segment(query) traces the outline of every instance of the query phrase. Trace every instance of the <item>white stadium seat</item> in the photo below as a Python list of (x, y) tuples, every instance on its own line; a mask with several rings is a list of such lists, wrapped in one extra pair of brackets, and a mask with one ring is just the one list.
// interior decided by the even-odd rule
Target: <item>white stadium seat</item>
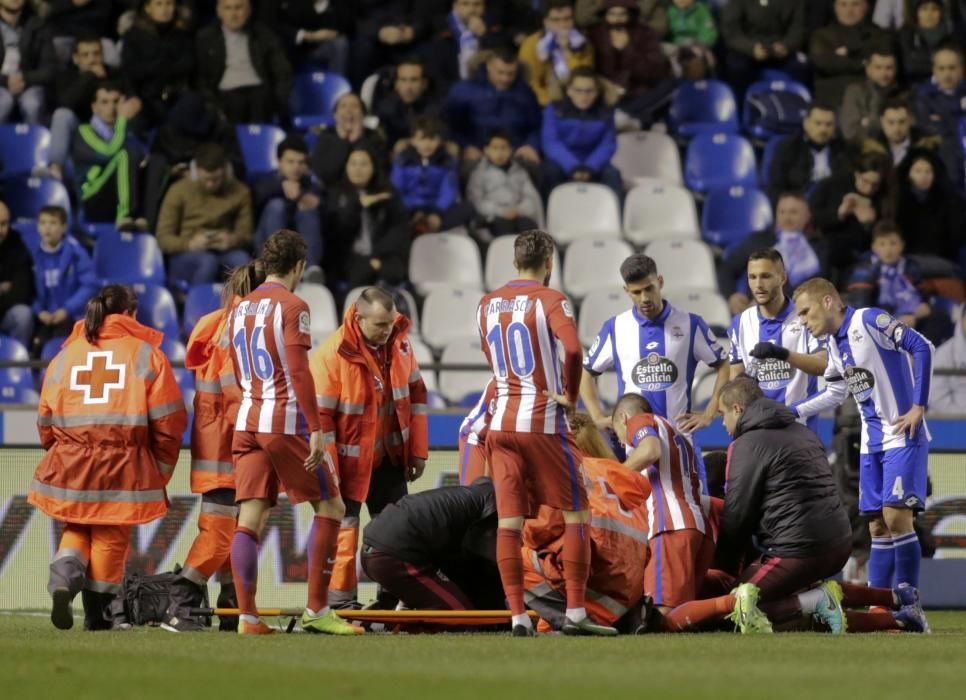
[(409, 278), (420, 295), (428, 295), (434, 288), (447, 287), (458, 287), (468, 290), (483, 291), (482, 267), (479, 250), (475, 241), (463, 234), (441, 232), (421, 235), (414, 240), (410, 251)]
[(620, 171), (626, 187), (632, 187), (640, 177), (656, 178), (673, 185), (683, 185), (683, 171), (678, 147), (674, 140), (666, 134), (648, 131), (622, 132), (617, 137), (617, 148), (611, 162)]
[(435, 362), (432, 351), (420, 338), (411, 336), (409, 339), (417, 362), (420, 366), (420, 371), (425, 385), (428, 391), (432, 393), (438, 394), (438, 389), (437, 372), (429, 367)]
[(295, 289), (295, 294), (304, 300), (309, 305), (311, 323), (310, 330), (313, 346), (317, 345), (338, 328), (341, 322), (337, 314), (335, 301), (330, 291), (324, 285), (311, 283), (302, 283)]
[(708, 325), (720, 327), (727, 329), (730, 325), (732, 318), (727, 302), (720, 294), (703, 289), (672, 289), (666, 295), (667, 300), (676, 308), (695, 314), (703, 318)]
[(598, 376), (596, 381), (599, 398), (604, 405), (608, 407), (614, 407), (618, 398), (618, 379), (615, 371), (609, 370)]
[(621, 286), (607, 289), (597, 289), (590, 292), (584, 299), (580, 306), (578, 317), (578, 333), (582, 344), (586, 347), (591, 346), (605, 321), (612, 317), (630, 308), (631, 302)]
[(692, 410), (697, 411), (703, 410), (707, 405), (713, 393), (717, 372), (706, 368), (697, 371), (692, 384)]
[[(414, 298), (410, 292), (400, 287), (397, 287), (392, 290), (393, 294), (397, 294), (403, 297), (410, 311), (410, 319), (413, 324), (409, 334), (418, 336), (420, 333), (420, 329), (418, 308)], [(351, 304), (357, 300), (366, 287), (361, 286), (351, 289), (348, 293), (343, 304), (342, 314), (344, 318), (346, 312)]]
[[(486, 255), (484, 279), (487, 291), (492, 291), (502, 286), (516, 277), (517, 273), (513, 265), (515, 235), (504, 235), (495, 238), (488, 246)], [(553, 261), (553, 269), (551, 273), (550, 287), (562, 291), (560, 258), (559, 251), (555, 249)]]
[[(468, 394), (481, 394), (493, 374), (489, 369), (473, 370), (452, 370), (442, 369), (439, 376), (439, 387), (440, 393), (449, 403), (460, 404)], [(458, 339), (447, 344), (442, 353), (441, 364), (473, 364), (486, 365), (486, 358), (480, 347), (479, 337)]]
[(609, 187), (600, 184), (567, 182), (554, 188), (549, 197), (547, 211), (547, 228), (557, 242), (564, 246), (580, 238), (586, 237), (601, 238), (619, 238), (621, 234), (620, 205), (616, 195)]
[(621, 263), (634, 252), (626, 241), (619, 239), (590, 239), (584, 238), (573, 242), (568, 248), (565, 255), (563, 275), (565, 289), (568, 295), (579, 300), (595, 289), (610, 288), (623, 283), (619, 273)]
[(625, 199), (623, 215), (623, 226), (626, 237), (636, 245), (643, 245), (660, 238), (679, 239), (700, 239), (701, 231), (693, 194), (683, 187), (654, 180), (649, 180), (634, 186), (628, 193)]
[(463, 338), (479, 338), (477, 312), (483, 293), (473, 288), (469, 290), (449, 287), (441, 287), (431, 291), (424, 301), (422, 336), (423, 340), (434, 349), (441, 350), (452, 341)]
[(646, 254), (656, 262), (659, 275), (663, 276), (665, 295), (675, 290), (686, 289), (698, 289), (718, 292), (718, 288), (713, 254), (706, 243), (696, 240), (661, 239), (650, 243), (645, 250)]

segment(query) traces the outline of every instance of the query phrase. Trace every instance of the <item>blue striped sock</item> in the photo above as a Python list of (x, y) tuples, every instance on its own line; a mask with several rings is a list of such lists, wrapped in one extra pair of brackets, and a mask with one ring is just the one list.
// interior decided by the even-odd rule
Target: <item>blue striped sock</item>
[(893, 540), (896, 584), (907, 583), (918, 589), (921, 558), (921, 547), (917, 535), (914, 531), (897, 536)]
[(868, 578), (870, 587), (892, 588), (896, 562), (892, 537), (873, 537), (868, 565)]

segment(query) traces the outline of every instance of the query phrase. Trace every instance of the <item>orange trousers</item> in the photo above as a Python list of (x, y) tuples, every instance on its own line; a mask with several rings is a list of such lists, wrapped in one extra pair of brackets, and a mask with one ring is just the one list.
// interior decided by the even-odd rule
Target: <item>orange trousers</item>
[[(199, 532), (192, 545), (180, 575), (200, 586), (206, 585), (211, 576), (220, 571), (220, 583), (231, 583), (230, 552), (238, 511), (233, 501), (235, 493), (231, 490), (219, 490), (210, 494), (203, 494), (201, 508), (198, 519)], [(230, 498), (222, 491), (231, 493)]]
[(82, 588), (92, 591), (106, 593), (120, 593), (130, 541), (131, 525), (86, 525), (67, 523), (62, 536), (54, 561), (68, 557), (75, 557), (86, 565), (86, 578)]

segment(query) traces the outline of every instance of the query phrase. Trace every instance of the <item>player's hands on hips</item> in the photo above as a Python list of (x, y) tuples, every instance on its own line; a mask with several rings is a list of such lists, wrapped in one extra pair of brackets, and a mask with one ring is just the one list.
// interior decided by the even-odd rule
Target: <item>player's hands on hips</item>
[(750, 352), (752, 357), (759, 359), (770, 359), (787, 360), (790, 353), (788, 349), (771, 342), (758, 342)]
[(421, 477), (425, 469), (425, 459), (414, 457), (410, 459), (407, 469), (407, 479), (410, 483)]
[(893, 425), (904, 433), (908, 431), (909, 439), (914, 439), (924, 416), (924, 407), (914, 404), (907, 413), (901, 416)]
[(712, 422), (713, 416), (709, 416), (705, 414), (685, 413), (676, 417), (676, 422), (678, 429), (684, 433), (690, 434), (697, 430), (708, 426)]
[(313, 472), (317, 470), (322, 460), (325, 453), (323, 434), (320, 429), (311, 433), (309, 443), (309, 447), (310, 451), (308, 456), (304, 462), (304, 468), (308, 471)]

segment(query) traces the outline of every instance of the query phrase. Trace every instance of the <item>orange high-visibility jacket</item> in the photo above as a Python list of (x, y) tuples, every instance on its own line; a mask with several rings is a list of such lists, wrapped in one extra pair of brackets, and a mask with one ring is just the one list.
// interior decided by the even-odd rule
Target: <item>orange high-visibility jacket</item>
[(195, 370), (195, 382), (194, 415), (191, 438), (191, 490), (195, 493), (206, 493), (216, 489), (235, 489), (235, 482), (231, 448), (235, 422), (241, 399), (241, 391), (236, 382), (232, 362), (232, 351), (228, 335), (228, 315), (225, 310), (219, 309), (204, 316), (198, 321), (189, 338), (185, 361), (186, 368)]
[(325, 341), (310, 357), (310, 369), (313, 376), (327, 448), (338, 470), (341, 494), (351, 500), (366, 501), (373, 464), (381, 422), (378, 414), (385, 392), (390, 392), (400, 432), (386, 437), (393, 446), (401, 445), (405, 467), (412, 457), (426, 459), (428, 454), (427, 392), (408, 335), (412, 323), (403, 315), (398, 313), (387, 346), (391, 357), (390, 386), (384, 386), (380, 369), (364, 346), (365, 341), (355, 319), (356, 307), (353, 303), (346, 312), (342, 326)]
[(86, 341), (81, 320), (47, 370), (40, 401), (38, 427), (45, 454), (36, 470), (28, 501), (56, 519), (74, 523), (113, 525), (147, 523), (163, 515), (168, 510), (165, 489), (176, 465), (188, 416), (170, 363), (158, 348), (164, 335), (122, 314), (107, 315), (94, 346)]
[[(617, 620), (643, 597), (644, 571), (648, 554), (648, 523), (645, 503), (651, 488), (646, 478), (612, 460), (584, 457), (583, 463), (592, 518), (590, 532), (592, 543), (591, 573), (588, 582), (586, 605), (589, 613), (600, 622), (609, 624)], [(537, 518), (526, 521), (523, 532), (525, 587), (530, 595), (543, 596), (554, 590), (564, 593), (563, 563), (562, 558), (564, 523), (559, 511), (542, 507)]]

